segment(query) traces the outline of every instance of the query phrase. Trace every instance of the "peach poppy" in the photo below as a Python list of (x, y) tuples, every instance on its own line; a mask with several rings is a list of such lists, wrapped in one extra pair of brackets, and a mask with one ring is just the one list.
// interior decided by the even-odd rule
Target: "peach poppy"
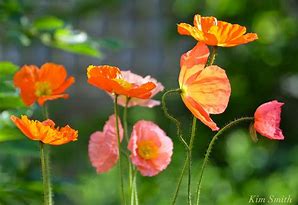
[(224, 70), (221, 68), (215, 65), (204, 67), (207, 60), (209, 53), (207, 46), (203, 43), (198, 43), (194, 48), (181, 56), (181, 68), (179, 76), (179, 83), (181, 91), (181, 96), (183, 101), (187, 108), (191, 111), (194, 116), (200, 120), (214, 131), (219, 129), (216, 124), (212, 120), (208, 114), (219, 114), (225, 111), (228, 104), (231, 91), (230, 83)]
[(132, 162), (137, 168), (143, 176), (152, 176), (156, 175), (166, 168), (169, 165), (173, 151), (173, 143), (171, 139), (166, 135), (164, 131), (155, 124), (149, 121), (141, 120), (134, 125), (130, 140), (128, 145), (128, 149), (132, 152), (130, 156)]
[(111, 94), (124, 95), (124, 96), (137, 98), (146, 99), (150, 98), (152, 94), (152, 90), (157, 86), (152, 82), (148, 82), (138, 85), (137, 85), (132, 82), (127, 81), (123, 76), (119, 68), (112, 66), (106, 65), (100, 66), (96, 66), (90, 65), (87, 69), (88, 83), (107, 92)]
[(256, 109), (254, 116), (254, 127), (257, 132), (266, 137), (270, 139), (279, 140), (283, 140), (284, 138), (282, 131), (280, 128), (281, 114), (281, 107), (282, 107), (284, 103), (279, 102), (275, 100), (274, 101), (268, 102), (261, 105)]
[[(150, 76), (143, 77), (139, 75), (135, 74), (130, 71), (121, 71), (121, 73), (124, 79), (129, 82), (133, 84), (138, 86), (144, 84), (148, 82), (152, 82), (157, 86), (151, 91), (151, 95), (148, 99), (144, 99), (136, 98), (134, 97), (129, 99), (128, 107), (139, 106), (152, 108), (152, 107), (160, 105), (160, 101), (154, 100), (150, 98), (152, 98), (158, 93), (164, 90), (164, 86), (159, 82), (155, 79)], [(118, 104), (124, 107), (126, 103), (127, 97), (121, 94), (118, 98)], [(114, 98), (114, 95), (111, 95), (112, 98)]]
[(67, 88), (75, 81), (74, 77), (67, 78), (67, 73), (64, 66), (52, 63), (44, 63), (40, 69), (34, 65), (24, 65), (14, 76), (14, 85), (20, 89), (20, 94), (23, 101), (27, 106), (32, 105), (36, 100), (41, 107), (46, 101), (50, 100), (54, 100), (59, 98), (63, 98), (65, 99), (69, 97), (69, 95), (64, 93)]
[[(108, 171), (113, 167), (114, 167), (118, 160), (119, 156), (117, 136), (115, 127), (116, 121), (115, 115), (111, 115), (109, 119), (105, 124), (102, 132), (98, 131), (94, 132), (90, 137), (88, 148), (88, 152), (90, 161), (93, 167), (96, 168), (97, 173), (103, 173)], [(119, 118), (118, 117), (119, 122), (119, 126), (120, 138), (122, 142), (123, 136), (123, 129)]]
[(30, 120), (27, 116), (23, 115), (19, 118), (15, 116), (11, 115), (11, 119), (14, 123), (21, 131), (22, 133), (30, 139), (40, 141), (44, 143), (45, 144), (56, 145), (60, 145), (65, 144), (72, 141), (76, 141), (78, 136), (78, 131), (73, 129), (69, 126), (67, 125), (64, 127), (59, 128), (59, 127), (55, 128), (55, 123), (51, 120), (49, 119), (42, 122), (35, 120)]
[(258, 39), (257, 33), (246, 33), (246, 27), (236, 24), (232, 24), (224, 21), (220, 21), (213, 17), (202, 17), (198, 14), (194, 16), (194, 27), (186, 23), (182, 23), (178, 24), (178, 33), (182, 35), (190, 35), (198, 41), (204, 42), (206, 44), (211, 46), (230, 47), (248, 43)]

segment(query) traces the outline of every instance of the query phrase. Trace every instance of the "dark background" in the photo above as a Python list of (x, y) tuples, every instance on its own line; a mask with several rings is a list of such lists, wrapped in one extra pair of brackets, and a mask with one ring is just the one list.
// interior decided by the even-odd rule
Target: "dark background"
[[(260, 104), (275, 99), (284, 103), (281, 126), (285, 137), (285, 141), (272, 141), (259, 135), (259, 143), (253, 143), (248, 133), (248, 124), (243, 124), (222, 136), (215, 146), (204, 178), (201, 196), (203, 205), (222, 204), (231, 205), (248, 204), (250, 195), (282, 197), (291, 196), (293, 205), (298, 203), (298, 155), (297, 136), (298, 70), (297, 65), (298, 53), (297, 0), (270, 0), (266, 1), (252, 0), (235, 1), (231, 0), (153, 0), (149, 1), (125, 0), (75, 0), (59, 1), (0, 0), (0, 6), (11, 1), (21, 8), (21, 12), (9, 13), (9, 18), (3, 18), (0, 27), (0, 61), (9, 61), (17, 65), (34, 64), (39, 66), (46, 62), (53, 62), (65, 65), (69, 74), (76, 78), (76, 82), (68, 91), (71, 97), (67, 100), (59, 100), (49, 103), (50, 117), (60, 125), (68, 124), (79, 130), (79, 141), (51, 148), (52, 169), (55, 197), (55, 204), (119, 204), (118, 183), (118, 171), (115, 167), (108, 174), (97, 175), (89, 162), (87, 148), (90, 134), (97, 130), (101, 130), (109, 115), (113, 113), (112, 100), (107, 94), (89, 85), (86, 80), (86, 67), (91, 64), (98, 65), (105, 64), (114, 65), (141, 75), (150, 75), (162, 82), (166, 89), (178, 87), (179, 62), (181, 54), (191, 49), (197, 43), (190, 37), (177, 35), (176, 24), (180, 22), (192, 23), (193, 16), (198, 13), (204, 16), (215, 16), (220, 20), (236, 23), (247, 27), (248, 32), (256, 32), (260, 39), (250, 44), (231, 48), (220, 48), (215, 63), (226, 70), (232, 86), (232, 93), (228, 107), (223, 114), (212, 117), (219, 127), (238, 117), (251, 116)], [(42, 199), (38, 143), (30, 141), (18, 132), (12, 132), (21, 137), (16, 140), (0, 140), (0, 204), (39, 204)], [(60, 49), (47, 46), (38, 39), (32, 38), (30, 44), (24, 45), (14, 30), (19, 27), (20, 15), (32, 20), (44, 16), (56, 16), (76, 29), (84, 31), (92, 38), (98, 40), (102, 56), (98, 58), (66, 52)], [(186, 154), (175, 135), (175, 126), (163, 114), (160, 106), (152, 109), (135, 107), (129, 110), (129, 122), (130, 128), (139, 119), (154, 120), (174, 140), (174, 155), (168, 168), (157, 176), (151, 178), (139, 176), (138, 181), (140, 204), (169, 204)], [(193, 179), (197, 179), (201, 163), (209, 141), (214, 134), (209, 128), (199, 123), (193, 151), (194, 158)], [(178, 95), (168, 98), (169, 110), (183, 122), (185, 137), (189, 136), (192, 117)], [(186, 204), (186, 179), (183, 183), (177, 204)], [(10, 111), (2, 108), (0, 126)], [(33, 117), (41, 118), (39, 108), (35, 105)], [(194, 180), (193, 187), (198, 183)], [(156, 98), (161, 99), (161, 93)]]

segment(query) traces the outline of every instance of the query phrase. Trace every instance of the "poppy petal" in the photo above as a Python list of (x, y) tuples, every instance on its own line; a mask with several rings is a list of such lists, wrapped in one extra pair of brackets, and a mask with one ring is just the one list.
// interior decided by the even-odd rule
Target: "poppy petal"
[(229, 80), (224, 70), (217, 66), (209, 66), (203, 69), (196, 79), (192, 81), (187, 88), (187, 94), (191, 97), (198, 103), (202, 106), (205, 111), (211, 114), (219, 114), (225, 111), (228, 104), (231, 92), (231, 88), (230, 85)]

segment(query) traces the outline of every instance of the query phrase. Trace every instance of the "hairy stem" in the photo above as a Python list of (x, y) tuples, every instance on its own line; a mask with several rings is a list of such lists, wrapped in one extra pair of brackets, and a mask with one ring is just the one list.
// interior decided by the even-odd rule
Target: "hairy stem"
[(188, 162), (188, 204), (190, 205), (192, 204), (191, 187), (191, 177), (192, 161), (192, 149), (196, 132), (196, 124), (197, 120), (195, 116), (193, 116), (192, 126), (191, 133), (190, 141), (189, 145)]
[(120, 182), (121, 198), (122, 198), (121, 202), (125, 205), (126, 205), (126, 203), (124, 187), (123, 173), (122, 164), (121, 149), (121, 143), (119, 130), (118, 113), (118, 95), (116, 95), (115, 98), (114, 106), (114, 110), (116, 121), (116, 127), (117, 139), (119, 154), (119, 166), (120, 172), (119, 170), (120, 176)]
[(210, 155), (212, 150), (212, 148), (215, 142), (221, 134), (223, 134), (225, 131), (241, 122), (247, 121), (251, 121), (255, 118), (251, 117), (242, 117), (231, 122), (226, 125), (215, 134), (210, 142), (204, 158), (199, 177), (199, 180), (197, 185), (196, 196), (196, 205), (199, 205), (200, 194), (202, 182), (204, 172)]
[[(53, 198), (51, 182), (50, 175), (50, 166), (49, 151), (47, 145), (40, 141), (39, 143), (40, 145), (40, 153), (41, 165), (42, 179), (43, 183), (44, 201), (44, 205), (52, 205), (53, 203)], [(47, 105), (46, 104), (42, 107), (44, 118), (46, 119), (50, 118), (49, 117)]]

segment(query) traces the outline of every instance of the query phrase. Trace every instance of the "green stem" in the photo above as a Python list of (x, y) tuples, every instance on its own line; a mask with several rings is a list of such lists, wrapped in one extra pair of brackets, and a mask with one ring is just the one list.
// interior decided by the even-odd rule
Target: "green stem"
[(121, 196), (122, 200), (121, 200), (124, 204), (124, 205), (126, 204), (124, 188), (123, 172), (122, 165), (121, 149), (121, 144), (119, 128), (118, 115), (118, 105), (117, 103), (118, 99), (118, 95), (116, 95), (115, 98), (114, 106), (114, 110), (116, 121), (116, 127), (117, 139), (119, 154), (119, 166), (120, 172), (119, 170), (120, 176), (120, 184)]
[(191, 134), (189, 146), (189, 151), (188, 156), (189, 154), (188, 161), (188, 204), (190, 205), (192, 204), (191, 200), (192, 202), (191, 189), (191, 177), (192, 161), (192, 149), (196, 132), (196, 125), (197, 119), (194, 115), (193, 117), (193, 120), (192, 125)]
[[(44, 201), (44, 205), (52, 205), (53, 203), (53, 198), (51, 182), (50, 175), (50, 171), (49, 152), (48, 147), (44, 143), (40, 141), (40, 155), (41, 163), (42, 179), (43, 183)], [(47, 105), (46, 104), (42, 107), (44, 118), (47, 119), (49, 118), (48, 109)]]
[(128, 106), (130, 99), (129, 97), (126, 97), (126, 101), (123, 113), (123, 119), (124, 131), (124, 135), (127, 142), (127, 143), (129, 142), (128, 133), (127, 117)]
[(173, 197), (172, 202), (172, 203), (170, 204), (175, 205), (179, 191), (182, 181), (182, 180), (184, 176), (185, 170), (188, 163), (188, 156), (190, 155), (187, 155), (186, 159), (185, 159), (183, 167), (181, 173), (179, 177), (178, 183)]
[(52, 197), (52, 191), (50, 177), (49, 158), (48, 151), (44, 143), (40, 141), (40, 154), (41, 160), (42, 176), (43, 182), (44, 200), (44, 205), (51, 205), (53, 204)]
[(205, 169), (210, 155), (212, 150), (212, 148), (215, 142), (221, 134), (223, 134), (225, 131), (241, 122), (246, 121), (251, 121), (255, 118), (251, 117), (243, 117), (238, 119), (237, 119), (229, 123), (217, 132), (214, 136), (209, 144), (208, 148), (206, 152), (205, 156), (201, 169), (197, 186), (196, 197), (196, 205), (199, 205), (200, 194), (201, 186), (202, 181), (204, 172)]
[(173, 116), (170, 113), (169, 115), (168, 109), (166, 105), (166, 96), (170, 94), (179, 93), (182, 91), (179, 89), (173, 89), (165, 92), (162, 97), (162, 108), (166, 117), (175, 123), (177, 130), (177, 134), (178, 138), (180, 141), (184, 146), (186, 150), (187, 154), (183, 168), (179, 178), (177, 186), (172, 200), (172, 205), (173, 205), (177, 202), (176, 201), (184, 175), (187, 163), (188, 163), (189, 155), (189, 147), (186, 141), (184, 140), (181, 129), (181, 125), (179, 121)]
[[(133, 175), (133, 165), (132, 165), (128, 155), (129, 172), (129, 187), (130, 201), (131, 205), (133, 205), (134, 201), (134, 192)], [(127, 113), (128, 111), (128, 105), (131, 98), (127, 97), (126, 96), (125, 108), (124, 106), (123, 116), (124, 134), (124, 136), (126, 140), (127, 143), (129, 143), (128, 132)]]
[(169, 113), (166, 104), (166, 96), (170, 94), (176, 93), (180, 93), (182, 91), (179, 88), (178, 89), (174, 89), (166, 91), (163, 95), (162, 98), (162, 108), (166, 117), (175, 123), (177, 130), (177, 135), (179, 139), (184, 146), (188, 153), (189, 148), (188, 144), (186, 142), (183, 138), (181, 130), (181, 125), (179, 121), (174, 117), (170, 114)]
[(205, 67), (213, 65), (213, 63), (214, 63), (217, 52), (217, 48), (219, 48), (217, 46), (213, 46), (211, 50), (211, 53), (208, 59), (208, 61), (205, 66)]

